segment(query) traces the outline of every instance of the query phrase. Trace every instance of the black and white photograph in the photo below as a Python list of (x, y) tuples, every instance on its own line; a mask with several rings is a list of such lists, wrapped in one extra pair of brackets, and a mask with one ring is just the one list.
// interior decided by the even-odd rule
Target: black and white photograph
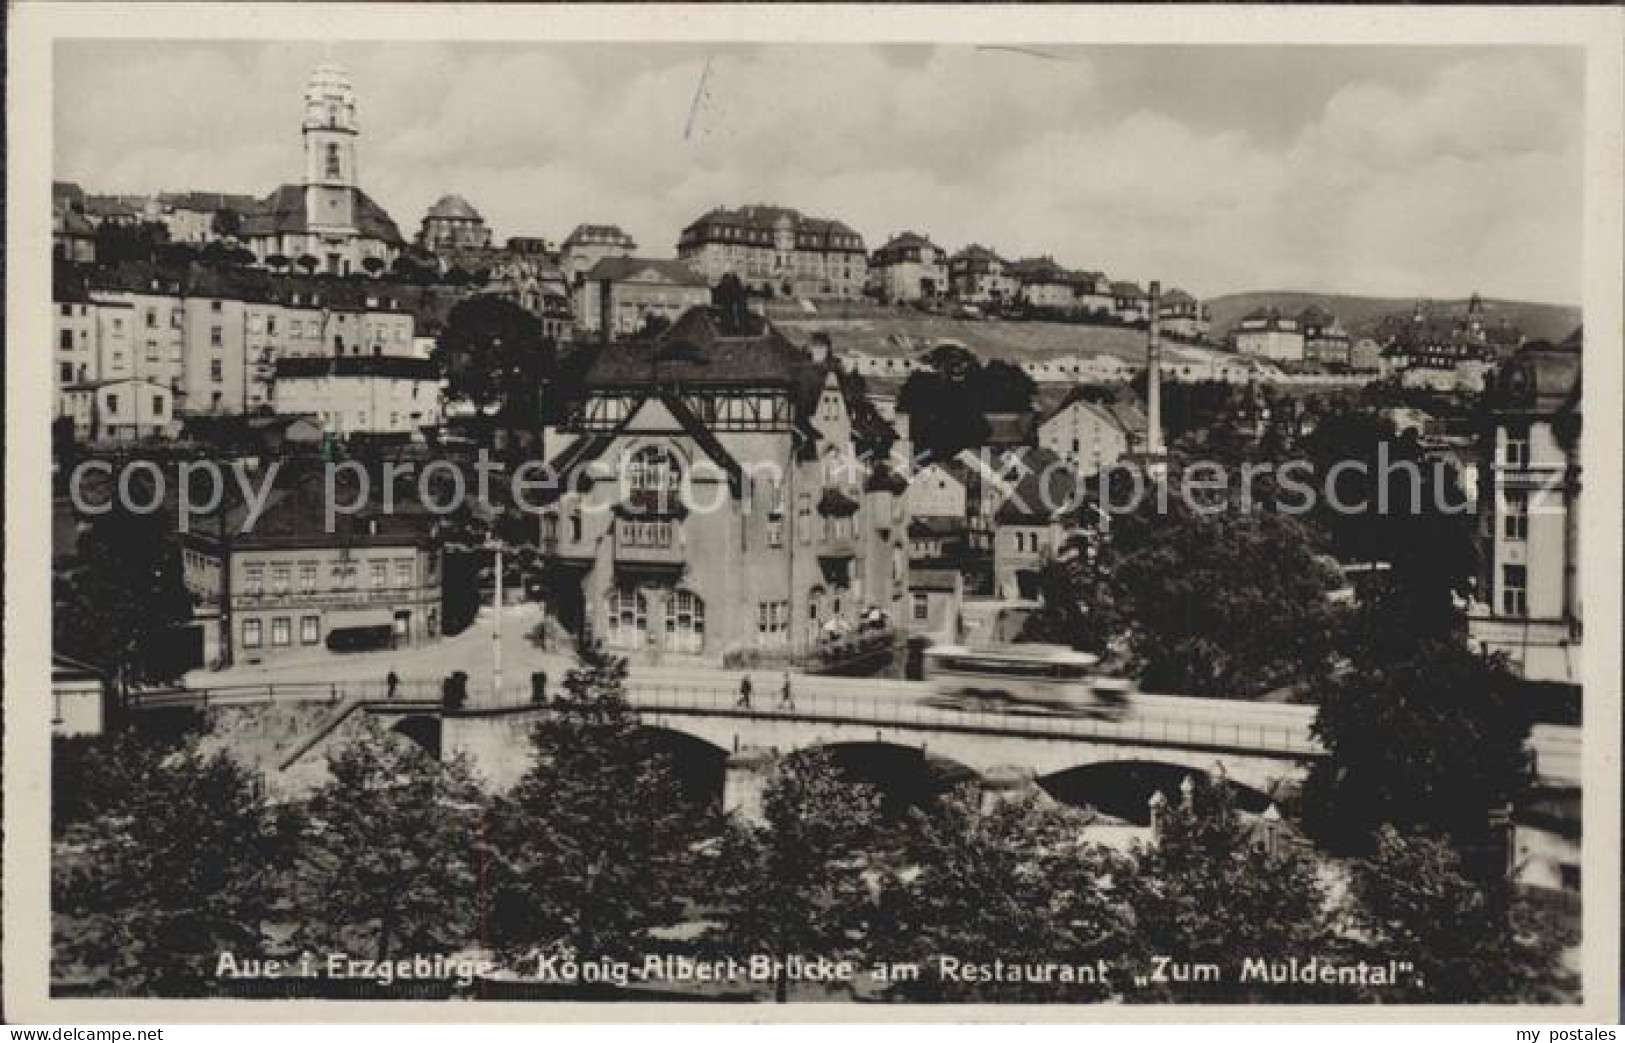
[(1172, 8), (1097, 33), (1072, 12), (843, 9), (564, 12), (387, 4), (337, 10), (152, 6), (163, 16), (31, 3), (12, 42), (12, 104), (43, 74), (24, 130), (14, 107), (7, 387), (6, 971), (42, 1020), (182, 1020), (191, 1000), (243, 1020), (323, 1020), (324, 1004), (547, 1022), (564, 1006), (601, 1018), (720, 1018), (921, 1018), (967, 1008), (1088, 1022), (1175, 1008), (1309, 1009), (1310, 1021), (1531, 1008), (1538, 1024), (1616, 1018), (1619, 790), (1619, 94), (1618, 11), (1513, 12), (1495, 33), (1419, 12), (1373, 40), (1295, 17), (1291, 33), (1175, 30)]

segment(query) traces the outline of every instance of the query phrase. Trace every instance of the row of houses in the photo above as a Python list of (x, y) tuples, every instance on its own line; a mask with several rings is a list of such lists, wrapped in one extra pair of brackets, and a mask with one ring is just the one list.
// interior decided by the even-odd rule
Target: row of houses
[(411, 434), (441, 422), (440, 381), (427, 358), (442, 322), (463, 295), (438, 288), (313, 277), (273, 276), (270, 272), (193, 264), (179, 270), (133, 264), (58, 271), (53, 293), (52, 364), (57, 415), (71, 417), (79, 438), (93, 442), (173, 435), (180, 417), (273, 412), (314, 415), (326, 430), (339, 434), (364, 433)]

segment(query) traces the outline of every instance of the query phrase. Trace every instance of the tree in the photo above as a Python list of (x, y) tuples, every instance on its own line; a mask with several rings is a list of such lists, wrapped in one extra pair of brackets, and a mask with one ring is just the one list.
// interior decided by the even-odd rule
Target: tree
[(385, 264), (382, 258), (370, 255), (362, 259), (361, 264), (362, 267), (368, 275), (376, 277), (384, 270)]
[[(720, 925), (712, 941), (723, 953), (762, 953), (774, 958), (838, 956), (853, 949), (847, 933), (863, 921), (872, 898), (861, 873), (865, 844), (872, 838), (880, 807), (879, 795), (870, 787), (845, 783), (826, 754), (820, 751), (794, 755), (778, 762), (763, 797), (764, 823), (730, 819), (712, 880)], [(781, 976), (774, 981), (775, 1000), (782, 1003), (788, 999), (788, 982)]]
[(1241, 514), (1228, 509), (1207, 515), (1177, 511), (1138, 519), (1114, 518), (1116, 529), (1109, 547), (1113, 589), (1127, 625), (1129, 650), (1146, 688), (1228, 698), (1253, 698), (1279, 688), (1317, 681), (1329, 672), (1335, 614), (1325, 597), (1333, 582), (1302, 525), (1294, 519), (1261, 512)]
[(510, 431), (534, 433), (540, 429), (543, 391), (555, 371), (556, 346), (543, 332), (539, 320), (513, 301), (483, 294), (456, 304), (430, 356), (447, 379), (447, 396), (471, 404), (492, 423)]
[(165, 751), (128, 736), (107, 740), (96, 752), (75, 762), (77, 771), (56, 778), (59, 791), (97, 793), (86, 819), (63, 829), (52, 856), (53, 965), (55, 977), (89, 975), (96, 992), (107, 995), (201, 996), (214, 992), (220, 953), (258, 954), (267, 947), (265, 926), (278, 907), (297, 819), (288, 808), (273, 812), (260, 795), (256, 780), (223, 753), (206, 759), (193, 747)]
[(451, 952), (467, 946), (473, 935), (476, 879), (473, 852), (481, 800), (464, 763), (455, 759), (443, 764), (403, 737), (387, 734), (369, 720), (369, 730), (328, 757), (331, 777), (308, 801), (308, 826), (301, 840), (294, 882), (294, 906), (302, 917), (296, 934), (301, 943), (322, 952), (350, 952), (380, 960)]
[[(1145, 953), (1170, 957), (1177, 963), (1216, 963), (1233, 970), (1246, 957), (1280, 958), (1321, 954), (1329, 943), (1326, 897), (1310, 863), (1285, 844), (1272, 852), (1237, 814), (1229, 785), (1193, 779), (1188, 796), (1164, 806), (1154, 842), (1136, 849), (1134, 869), (1123, 882), (1135, 919), (1135, 938)], [(1219, 985), (1179, 985), (1176, 991), (1158, 990), (1162, 998), (1180, 1000), (1231, 1000), (1249, 998), (1249, 987), (1240, 985), (1232, 970)], [(1294, 998), (1274, 990), (1268, 996), (1275, 1000)]]
[(313, 255), (307, 253), (301, 255), (295, 260), (295, 264), (302, 269), (308, 275), (314, 274), (320, 263), (319, 260)]
[(981, 364), (971, 352), (957, 345), (943, 344), (921, 357), (925, 366), (911, 372), (899, 392), (896, 410), (909, 416), (911, 437), (916, 447), (936, 457), (945, 457), (986, 443), (988, 432)]
[(647, 950), (649, 930), (674, 922), (687, 844), (692, 837), (683, 812), (682, 795), (666, 761), (624, 701), (626, 663), (585, 647), (564, 681), (562, 694), (532, 734), (536, 760), (510, 792), (497, 798), (488, 816), (483, 849), (489, 864), (489, 943), (508, 957), (536, 951), (571, 951), (585, 958), (629, 958)]
[(909, 1000), (948, 1002), (1077, 1002), (1103, 999), (1112, 994), (1110, 974), (1095, 983), (944, 982), (934, 958), (949, 955), (970, 963), (1112, 965), (1124, 955), (1132, 927), (1127, 908), (1110, 884), (1128, 869), (1121, 858), (1080, 840), (1087, 817), (1080, 811), (1042, 802), (1035, 794), (1000, 802), (984, 812), (979, 789), (967, 786), (937, 802), (929, 811), (916, 809), (908, 825), (903, 870), (888, 872), (875, 920), (872, 955), (892, 962), (914, 962), (924, 972), (918, 981), (897, 983), (896, 991)]
[(79, 538), (79, 567), (71, 574), (57, 577), (53, 610), (54, 646), (109, 671), (116, 692), (122, 699), (132, 686), (175, 683), (188, 667), (179, 653), (179, 629), (191, 621), (192, 599), (184, 584), (179, 551), (162, 513), (139, 514), (113, 495), (107, 504), (109, 512), (95, 517)]
[(748, 290), (736, 274), (729, 272), (723, 276), (712, 289), (712, 304), (720, 315), (724, 332), (734, 335), (744, 335), (751, 332), (750, 294)]
[(234, 209), (226, 207), (215, 211), (211, 219), (211, 228), (212, 234), (220, 238), (236, 238), (241, 234), (242, 220), (241, 214)]
[(279, 253), (266, 256), (265, 263), (274, 270), (280, 273), (289, 267), (291, 263), (288, 257)]
[[(1500, 659), (1479, 654), (1454, 640), (1437, 640), (1420, 645), (1402, 659), (1359, 661), (1325, 686), (1313, 730), (1329, 755), (1313, 767), (1303, 793), (1305, 824), (1324, 841), (1339, 850), (1367, 850), (1380, 825), (1391, 824), (1409, 832), (1426, 829), (1468, 846), (1491, 845), (1490, 814), (1518, 801), (1529, 783), (1529, 765), (1524, 749), (1530, 723), (1518, 700), (1519, 682)], [(1497, 876), (1505, 861), (1488, 854), (1482, 872)]]
[(1490, 884), (1474, 879), (1448, 841), (1426, 836), (1405, 837), (1389, 826), (1377, 834), (1373, 856), (1353, 864), (1354, 925), (1374, 959), (1410, 962), (1417, 971), (1399, 982), (1399, 995), (1419, 1001), (1454, 1003), (1493, 1002), (1551, 1002), (1573, 997), (1574, 977), (1561, 966), (1560, 946), (1576, 942), (1530, 922), (1533, 910), (1503, 883)]
[(1028, 617), (1021, 635), (1023, 641), (1068, 645), (1076, 649), (1104, 656), (1113, 651), (1115, 640), (1122, 632), (1124, 624), (1119, 612), (1104, 554), (1092, 536), (1086, 535), (1073, 541), (1067, 552), (1043, 563), (1039, 568), (1037, 580), (1040, 608)]

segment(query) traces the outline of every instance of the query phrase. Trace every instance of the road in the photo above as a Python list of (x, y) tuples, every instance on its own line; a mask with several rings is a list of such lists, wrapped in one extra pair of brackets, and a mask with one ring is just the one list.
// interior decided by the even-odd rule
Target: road
[[(190, 689), (227, 689), (239, 686), (279, 685), (288, 699), (309, 698), (323, 685), (346, 693), (374, 685), (381, 693), (385, 677), (393, 670), (400, 679), (402, 697), (437, 698), (442, 677), (457, 669), (468, 673), (472, 703), (490, 702), (494, 611), (487, 606), (470, 629), (431, 645), (390, 651), (338, 654), (316, 649), (301, 659), (280, 658), (274, 666), (244, 665), (221, 671), (196, 670), (184, 680)], [(1169, 737), (1204, 735), (1284, 749), (1313, 748), (1309, 728), (1316, 710), (1310, 706), (1139, 693), (1133, 700), (1129, 718), (1118, 725), (1096, 721), (1088, 730), (1116, 730), (1154, 735), (1165, 728)], [(988, 720), (998, 714), (960, 714), (930, 706), (931, 687), (918, 682), (794, 674), (791, 681), (798, 711), (857, 719)], [(669, 656), (661, 662), (633, 664), (628, 675), (635, 704), (658, 704), (662, 698), (702, 699), (721, 709), (731, 707), (744, 671), (727, 671), (696, 657)], [(539, 606), (520, 603), (502, 611), (503, 702), (521, 701), (527, 696), (530, 672), (541, 669), (556, 686), (574, 664), (573, 654), (539, 650), (528, 637), (541, 618)], [(1576, 784), (1581, 776), (1581, 744), (1579, 728), (1538, 725), (1531, 736), (1541, 777), (1551, 782)], [(783, 673), (774, 669), (751, 670), (755, 706), (771, 710), (778, 702)], [(1071, 727), (1028, 717), (1020, 727), (1042, 730)], [(236, 701), (229, 694), (220, 693), (216, 702)], [(265, 699), (263, 693), (242, 698), (245, 702)]]

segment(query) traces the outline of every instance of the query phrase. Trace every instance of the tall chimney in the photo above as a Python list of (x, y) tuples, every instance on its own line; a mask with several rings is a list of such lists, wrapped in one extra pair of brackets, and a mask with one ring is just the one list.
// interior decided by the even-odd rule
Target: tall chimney
[(1161, 422), (1160, 383), (1160, 281), (1151, 281), (1149, 288), (1149, 315), (1147, 350), (1147, 434), (1146, 455), (1153, 460), (1159, 460), (1164, 452)]

